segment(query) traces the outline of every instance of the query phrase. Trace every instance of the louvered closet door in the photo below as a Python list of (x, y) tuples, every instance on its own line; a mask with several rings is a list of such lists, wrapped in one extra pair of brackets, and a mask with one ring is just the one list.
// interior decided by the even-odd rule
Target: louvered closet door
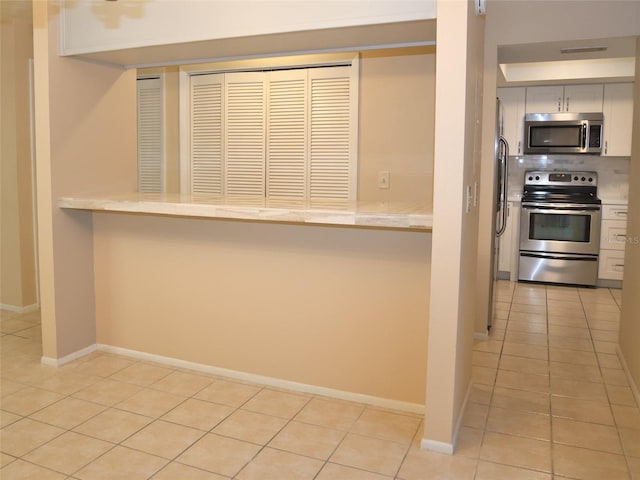
[(223, 149), (223, 93), (224, 75), (219, 74), (191, 76), (191, 85), (190, 97), (191, 121), (190, 144), (190, 160), (191, 192), (218, 195), (223, 195), (224, 174)]
[(265, 120), (266, 85), (264, 73), (260, 72), (241, 72), (239, 73), (226, 73), (225, 80), (226, 141), (225, 148), (226, 169), (225, 190), (226, 195), (242, 195), (265, 196)]
[(137, 125), (138, 131), (137, 135), (138, 153), (138, 191), (143, 192), (163, 192), (163, 134), (162, 123), (163, 119), (162, 102), (162, 80), (159, 78), (137, 79), (137, 100), (138, 116)]
[(295, 70), (272, 71), (268, 73), (267, 142), (267, 197), (273, 197), (306, 198), (307, 188), (307, 71), (303, 69)]
[(322, 198), (353, 199), (355, 177), (354, 172), (355, 161), (352, 157), (355, 153), (354, 143), (356, 135), (353, 131), (354, 114), (352, 104), (351, 67), (314, 68), (309, 70), (310, 106), (310, 126), (309, 197), (313, 199)]

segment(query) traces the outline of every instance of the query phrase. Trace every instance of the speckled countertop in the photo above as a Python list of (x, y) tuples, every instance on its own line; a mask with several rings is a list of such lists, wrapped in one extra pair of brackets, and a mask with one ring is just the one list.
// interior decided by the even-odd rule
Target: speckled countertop
[(301, 200), (276, 198), (226, 197), (206, 195), (189, 195), (146, 193), (123, 193), (118, 194), (64, 197), (59, 199), (58, 206), (67, 209), (159, 215), (242, 220), (265, 222), (277, 222), (332, 225), (419, 230), (432, 230), (432, 214), (419, 204), (388, 202), (361, 202), (337, 200)]

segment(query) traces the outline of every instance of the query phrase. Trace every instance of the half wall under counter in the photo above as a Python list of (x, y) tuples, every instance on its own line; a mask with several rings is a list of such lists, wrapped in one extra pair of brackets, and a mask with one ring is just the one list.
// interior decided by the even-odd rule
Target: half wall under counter
[(231, 197), (204, 195), (188, 195), (149, 193), (124, 193), (118, 194), (65, 197), (59, 199), (58, 206), (67, 209), (146, 214), (264, 222), (277, 222), (380, 228), (432, 230), (432, 216), (423, 206), (416, 204), (389, 202), (361, 202), (338, 200), (302, 200), (278, 198)]
[(96, 344), (99, 349), (192, 368), (234, 379), (370, 403), (384, 407), (423, 413), (425, 400), (430, 291), (431, 249), (431, 215), (414, 205), (318, 202), (283, 203), (279, 201), (186, 197), (151, 194), (63, 197), (57, 202), (71, 222), (91, 230), (92, 241)]

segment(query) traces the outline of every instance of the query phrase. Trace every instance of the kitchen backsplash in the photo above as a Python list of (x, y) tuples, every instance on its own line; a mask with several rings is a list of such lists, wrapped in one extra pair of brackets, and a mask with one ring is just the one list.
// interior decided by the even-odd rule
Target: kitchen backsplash
[(628, 202), (628, 187), (629, 157), (605, 157), (589, 155), (526, 155), (509, 157), (508, 200), (515, 201), (521, 199), (525, 172), (531, 170), (564, 171), (594, 171), (598, 173), (598, 196), (605, 203)]

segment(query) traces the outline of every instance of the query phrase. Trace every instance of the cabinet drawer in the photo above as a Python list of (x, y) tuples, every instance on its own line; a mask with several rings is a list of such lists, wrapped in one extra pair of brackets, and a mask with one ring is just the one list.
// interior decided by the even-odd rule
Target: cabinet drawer
[(601, 227), (600, 249), (607, 249), (624, 250), (626, 239), (626, 222), (619, 220), (602, 220)]
[(614, 250), (605, 250), (600, 252), (599, 261), (599, 269), (598, 278), (602, 279), (617, 280), (623, 280), (624, 260), (624, 251)]
[(627, 220), (628, 205), (608, 205), (604, 204), (606, 205), (602, 205), (602, 219), (605, 220), (609, 219), (614, 220)]

